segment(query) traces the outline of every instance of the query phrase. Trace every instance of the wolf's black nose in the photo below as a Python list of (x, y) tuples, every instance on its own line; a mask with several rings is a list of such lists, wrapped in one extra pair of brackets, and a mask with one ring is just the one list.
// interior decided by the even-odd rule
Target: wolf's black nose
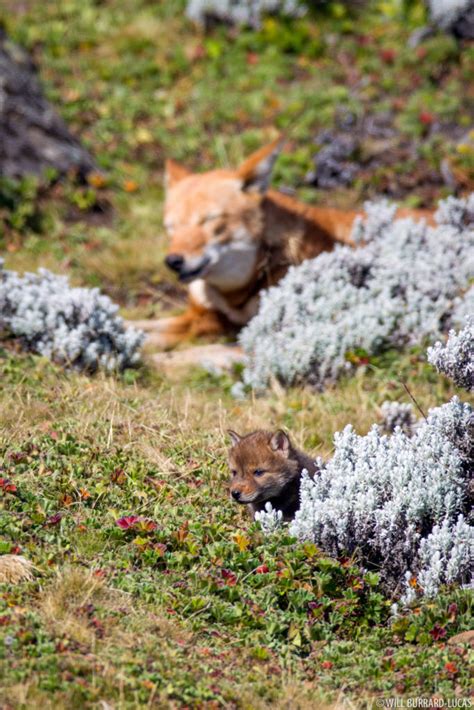
[(184, 258), (177, 254), (169, 254), (165, 259), (166, 265), (171, 269), (177, 272), (180, 271), (184, 263)]
[(236, 501), (240, 499), (241, 495), (241, 492), (237, 490), (232, 490), (231, 493), (232, 496)]

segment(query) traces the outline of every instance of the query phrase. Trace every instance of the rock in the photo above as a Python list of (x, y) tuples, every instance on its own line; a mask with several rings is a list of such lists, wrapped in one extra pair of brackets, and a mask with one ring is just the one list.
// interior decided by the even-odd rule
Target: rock
[(448, 645), (455, 645), (466, 644), (474, 648), (474, 630), (469, 630), (460, 633), (453, 636), (448, 639)]
[(93, 159), (76, 138), (72, 136), (64, 122), (45, 98), (38, 78), (35, 64), (27, 53), (9, 40), (5, 32), (0, 27), (0, 175), (11, 178), (20, 178), (28, 174), (41, 175), (46, 168), (53, 168), (61, 175), (73, 170), (82, 178), (95, 168)]
[(189, 347), (187, 349), (156, 353), (150, 356), (153, 362), (159, 369), (163, 369), (167, 373), (176, 369), (195, 367), (202, 367), (212, 372), (228, 371), (232, 369), (234, 365), (243, 362), (244, 353), (240, 347), (236, 345), (212, 344)]

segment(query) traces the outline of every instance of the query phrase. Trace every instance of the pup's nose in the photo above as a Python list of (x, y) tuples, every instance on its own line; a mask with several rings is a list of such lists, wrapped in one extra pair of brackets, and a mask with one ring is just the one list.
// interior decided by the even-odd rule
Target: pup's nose
[(180, 271), (184, 263), (184, 258), (178, 254), (169, 254), (165, 259), (166, 265), (171, 269), (177, 272)]
[(232, 490), (231, 493), (232, 497), (237, 501), (239, 500), (241, 496), (241, 492), (237, 490)]

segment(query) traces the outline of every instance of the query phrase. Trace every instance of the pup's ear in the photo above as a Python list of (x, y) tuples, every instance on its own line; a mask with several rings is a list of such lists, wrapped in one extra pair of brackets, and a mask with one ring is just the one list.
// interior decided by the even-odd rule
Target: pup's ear
[(290, 441), (288, 436), (285, 432), (281, 430), (277, 430), (272, 436), (270, 442), (270, 446), (273, 450), (281, 453), (288, 458), (290, 446)]
[(264, 193), (268, 188), (274, 164), (278, 156), (282, 149), (284, 143), (283, 139), (279, 137), (269, 144), (261, 148), (248, 157), (238, 169), (238, 174), (243, 183), (243, 189), (247, 191)]
[(232, 430), (227, 430), (227, 434), (228, 434), (231, 440), (233, 446), (236, 445), (240, 441), (242, 437), (234, 431)]
[(174, 186), (178, 182), (187, 176), (191, 174), (189, 170), (180, 164), (175, 161), (171, 159), (167, 159), (165, 163), (164, 179), (165, 189), (167, 190)]

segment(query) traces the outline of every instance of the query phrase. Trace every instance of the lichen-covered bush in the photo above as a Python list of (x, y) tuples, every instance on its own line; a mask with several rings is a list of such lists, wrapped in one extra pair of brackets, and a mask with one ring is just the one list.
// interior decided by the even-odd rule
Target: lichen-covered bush
[(449, 321), (450, 327), (455, 328), (462, 328), (468, 319), (474, 315), (474, 284), (459, 298), (455, 299)]
[(398, 427), (408, 436), (412, 436), (415, 430), (417, 419), (413, 410), (413, 406), (409, 403), (405, 403), (386, 401), (381, 406), (381, 410), (382, 420), (380, 424), (382, 431), (387, 434), (393, 434)]
[(0, 259), (0, 330), (19, 339), (26, 349), (43, 355), (61, 364), (92, 372), (100, 368), (107, 370), (120, 370), (136, 364), (139, 359), (139, 350), (144, 338), (142, 333), (133, 329), (125, 329), (123, 321), (117, 314), (118, 308), (108, 297), (101, 294), (98, 289), (78, 288), (71, 287), (66, 277), (55, 275), (42, 269), (36, 274), (27, 273), (21, 277), (15, 272), (4, 270)]
[(321, 472), (313, 481), (305, 474), (302, 481), (301, 504), (289, 531), (301, 540), (313, 540), (329, 554), (338, 555), (359, 552), (365, 563), (379, 569), (382, 582), (389, 591), (397, 593), (403, 592), (406, 602), (418, 591), (430, 595), (435, 594), (442, 583), (471, 583), (474, 566), (474, 554), (472, 518), (472, 483), (474, 456), (474, 412), (471, 406), (453, 398), (450, 402), (429, 412), (427, 420), (420, 423), (411, 438), (398, 428), (392, 436), (383, 435), (375, 425), (366, 436), (358, 436), (350, 425), (335, 436), (335, 452), (330, 462), (317, 461)]
[[(469, 524), (463, 515), (459, 515), (456, 521), (445, 518), (441, 524), (434, 526), (431, 533), (420, 541), (417, 584), (427, 596), (435, 596), (441, 585), (466, 580), (466, 586), (471, 586), (473, 581), (472, 572), (474, 565), (474, 526)], [(406, 577), (409, 585), (404, 597), (408, 602), (416, 593), (410, 584), (411, 572), (407, 571)], [(472, 573), (469, 580), (469, 569)]]
[(430, 13), (431, 20), (443, 30), (450, 30), (460, 21), (464, 18), (464, 21), (467, 22), (467, 17), (473, 6), (472, 0), (427, 0)]
[(209, 17), (232, 24), (259, 27), (263, 15), (269, 13), (278, 13), (290, 16), (299, 16), (304, 13), (304, 8), (299, 0), (188, 0), (186, 15), (193, 21), (205, 26)]
[(267, 502), (264, 510), (255, 512), (254, 518), (260, 525), (265, 534), (270, 534), (274, 532), (282, 526), (283, 516), (282, 511), (273, 509), (272, 504)]
[(345, 245), (292, 268), (278, 285), (263, 293), (258, 313), (241, 333), (240, 341), (248, 357), (243, 382), (257, 389), (266, 387), (273, 377), (286, 385), (305, 381), (320, 387), (351, 369), (354, 354), (362, 352), (372, 356), (392, 347), (399, 348), (437, 337), (458, 318), (462, 310), (462, 293), (474, 275), (474, 195), (467, 200), (449, 199), (441, 203), (436, 216), (439, 225), (432, 227), (406, 219), (394, 219), (395, 209), (384, 203), (367, 206), (367, 220), (356, 225), (353, 235), (365, 245), (353, 250)]
[(451, 330), (446, 344), (438, 342), (432, 347), (428, 349), (427, 356), (429, 361), (438, 371), (443, 373), (452, 379), (456, 384), (469, 390), (474, 390), (474, 318), (470, 318), (466, 326), (458, 332)]

